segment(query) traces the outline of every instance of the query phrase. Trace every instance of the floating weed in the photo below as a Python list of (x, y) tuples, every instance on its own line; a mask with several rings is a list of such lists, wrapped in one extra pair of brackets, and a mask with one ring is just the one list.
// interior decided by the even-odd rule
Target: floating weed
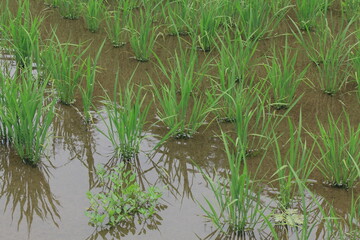
[[(118, 75), (117, 73), (114, 89), (114, 98), (112, 99), (106, 94), (104, 101), (105, 111), (109, 120), (107, 122), (101, 114), (99, 114), (106, 126), (107, 132), (100, 132), (110, 140), (115, 149), (115, 156), (127, 160), (133, 158), (139, 151), (140, 144), (143, 138), (142, 132), (151, 103), (145, 103), (145, 95), (141, 87), (139, 87), (138, 91), (134, 91), (134, 87), (130, 82), (127, 86), (124, 93), (118, 90)], [(134, 72), (130, 80), (131, 80), (135, 72)]]
[(57, 0), (58, 4), (58, 7), (60, 15), (66, 19), (74, 20), (79, 18), (81, 14), (81, 1), (75, 0)]
[(345, 120), (344, 122), (339, 119), (335, 120), (331, 114), (328, 115), (327, 127), (317, 119), (317, 121), (320, 132), (319, 136), (312, 134), (313, 138), (317, 141), (319, 149), (321, 153), (321, 157), (319, 160), (319, 168), (325, 179), (331, 186), (345, 188), (350, 188), (354, 186), (359, 178), (359, 174), (358, 169), (360, 165), (360, 123), (357, 127), (353, 127), (350, 122), (349, 116), (345, 111), (344, 114)]
[(0, 116), (8, 131), (11, 131), (11, 140), (17, 153), (23, 161), (32, 165), (36, 165), (40, 161), (48, 134), (48, 130), (52, 122), (54, 115), (54, 110), (55, 100), (50, 100), (44, 97), (47, 85), (47, 81), (42, 80), (41, 83), (37, 78), (33, 78), (31, 69), (24, 69), (19, 78), (20, 79), (6, 79), (4, 84), (8, 85), (6, 89), (11, 90), (7, 92), (4, 92), (2, 97), (6, 103), (5, 111), (1, 111)]
[(81, 45), (68, 43), (62, 44), (57, 37), (55, 33), (53, 33), (53, 39), (49, 40), (49, 44), (42, 53), (42, 58), (44, 71), (51, 76), (52, 79), (59, 98), (62, 103), (66, 105), (72, 104), (75, 100), (75, 93), (78, 87), (80, 81), (85, 71), (86, 61), (83, 61), (82, 58), (85, 53), (90, 46), (84, 49), (83, 50)]
[(303, 79), (307, 71), (308, 67), (307, 67), (299, 73), (297, 75), (296, 70), (297, 52), (291, 57), (290, 47), (288, 45), (288, 41), (286, 37), (285, 47), (283, 53), (276, 53), (278, 52), (274, 46), (273, 49), (273, 55), (270, 63), (265, 64), (267, 75), (265, 79), (270, 83), (272, 89), (274, 101), (272, 105), (277, 109), (287, 108), (291, 104), (294, 99), (296, 91), (299, 85)]
[(82, 5), (84, 18), (88, 29), (92, 32), (94, 32), (98, 31), (101, 21), (104, 16), (106, 9), (103, 0), (88, 0)]
[(320, 76), (318, 79), (321, 89), (327, 94), (332, 95), (338, 92), (347, 80), (349, 71), (350, 64), (349, 59), (350, 53), (355, 46), (354, 44), (349, 44), (349, 39), (352, 34), (347, 34), (352, 23), (352, 21), (345, 26), (342, 25), (342, 29), (339, 34), (334, 35), (334, 29), (329, 26), (327, 19), (323, 19), (319, 28), (317, 28), (314, 35), (310, 32), (306, 32), (307, 38), (306, 40), (298, 27), (296, 27), (297, 33), (293, 31), (294, 35), (303, 47), (304, 47), (310, 58), (317, 66), (319, 70)]
[(151, 13), (151, 9), (140, 9), (139, 17), (134, 18), (132, 15), (129, 19), (128, 30), (130, 33), (130, 44), (134, 52), (136, 59), (141, 62), (145, 62), (149, 60), (152, 53), (155, 42), (157, 37), (156, 32), (157, 27), (153, 27)]

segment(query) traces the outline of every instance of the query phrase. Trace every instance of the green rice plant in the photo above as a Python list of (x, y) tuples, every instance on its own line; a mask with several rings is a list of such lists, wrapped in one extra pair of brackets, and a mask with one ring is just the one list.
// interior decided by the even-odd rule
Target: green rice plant
[(345, 16), (348, 20), (352, 20), (353, 18), (357, 18), (357, 20), (360, 16), (360, 1), (358, 0), (342, 0), (341, 3), (342, 10)]
[(59, 0), (45, 0), (45, 4), (50, 6), (54, 8), (58, 7), (59, 5)]
[(296, 73), (297, 52), (291, 56), (291, 53), (287, 38), (286, 39), (283, 53), (276, 53), (278, 52), (274, 46), (272, 51), (273, 55), (271, 59), (271, 63), (268, 62), (265, 66), (267, 73), (266, 79), (270, 84), (272, 89), (273, 95), (273, 106), (277, 109), (287, 108), (293, 102), (297, 88), (303, 79), (307, 71), (308, 66), (299, 73)]
[(4, 72), (0, 72), (0, 113), (1, 111), (0, 118), (0, 140), (6, 142), (10, 142), (12, 138), (12, 129), (6, 122), (8, 114), (7, 111), (8, 107), (7, 96), (17, 95), (17, 89), (10, 84), (13, 80), (9, 75)]
[(156, 33), (157, 27), (153, 27), (151, 14), (151, 10), (145, 9), (146, 10), (140, 9), (139, 17), (138, 15), (134, 21), (133, 16), (129, 16), (128, 29), (130, 33), (130, 44), (134, 52), (136, 60), (143, 62), (149, 61), (151, 54), (152, 54), (154, 45), (157, 37)]
[(53, 39), (49, 40), (49, 43), (42, 53), (43, 68), (46, 73), (51, 76), (54, 85), (61, 103), (67, 105), (71, 105), (75, 100), (75, 94), (78, 87), (80, 81), (84, 74), (86, 65), (86, 61), (81, 60), (83, 56), (87, 51), (90, 46), (84, 49), (80, 45), (68, 43), (61, 44), (55, 33), (54, 32)]
[(240, 31), (235, 30), (235, 35), (233, 38), (230, 28), (226, 29), (223, 39), (219, 37), (219, 44), (216, 44), (219, 54), (219, 59), (216, 63), (218, 70), (218, 74), (219, 78), (217, 82), (213, 81), (213, 85), (222, 96), (220, 102), (221, 106), (217, 112), (218, 116), (223, 120), (229, 122), (235, 121), (235, 113), (233, 101), (237, 91), (245, 86), (248, 82), (248, 77), (251, 66), (251, 61), (257, 47), (257, 42), (250, 40), (245, 41), (241, 38)]
[[(308, 147), (307, 142), (302, 140), (302, 115), (300, 111), (300, 116), (297, 130), (290, 119), (288, 121), (290, 137), (284, 147), (287, 149), (284, 154), (278, 140), (280, 138), (274, 134), (274, 157), (277, 169), (277, 171), (272, 175), (276, 177), (275, 181), (279, 183), (279, 202), (280, 208), (284, 211), (293, 207), (293, 201), (298, 192), (298, 189), (296, 183), (296, 175), (305, 184), (308, 180), (310, 175), (316, 166), (312, 161), (312, 155), (315, 145)], [(292, 168), (295, 171), (291, 171)]]
[(337, 93), (346, 82), (349, 75), (349, 70), (350, 64), (349, 57), (352, 50), (357, 44), (350, 44), (350, 38), (354, 33), (348, 34), (352, 21), (345, 26), (341, 25), (341, 30), (338, 34), (334, 34), (333, 27), (329, 26), (327, 19), (325, 19), (320, 23), (320, 27), (316, 29), (314, 36), (311, 32), (306, 32), (306, 40), (298, 27), (296, 27), (297, 33), (293, 31), (294, 35), (302, 46), (304, 47), (310, 58), (317, 66), (319, 70), (320, 76), (318, 79), (321, 90), (330, 95)]
[(3, 35), (2, 30), (3, 32), (3, 27), (9, 25), (9, 21), (12, 17), (11, 11), (9, 9), (9, 0), (4, 1), (6, 2), (2, 1), (0, 4), (0, 7), (2, 10), (0, 14), (0, 36), (1, 36)]
[(349, 115), (344, 111), (345, 122), (341, 122), (339, 117), (336, 121), (330, 113), (328, 116), (327, 127), (317, 119), (317, 123), (320, 131), (318, 135), (313, 133), (312, 136), (317, 141), (321, 156), (319, 164), (319, 169), (326, 180), (331, 186), (343, 188), (350, 188), (355, 185), (360, 176), (358, 170), (360, 166), (360, 123), (357, 127), (353, 127), (350, 122)]
[(114, 89), (114, 96), (112, 100), (107, 94), (104, 101), (105, 111), (108, 118), (107, 122), (102, 115), (99, 114), (105, 124), (107, 132), (99, 131), (110, 140), (115, 149), (115, 156), (127, 160), (133, 158), (139, 151), (140, 144), (144, 136), (142, 136), (142, 132), (151, 103), (152, 102), (146, 103), (145, 100), (146, 95), (140, 86), (137, 92), (134, 91), (134, 87), (130, 82), (127, 86), (124, 94), (118, 91), (118, 76), (117, 74)]
[(89, 31), (94, 32), (98, 31), (101, 21), (105, 15), (106, 7), (103, 0), (86, 0), (82, 5), (85, 22)]
[(355, 78), (354, 76), (356, 83), (357, 81), (357, 93), (359, 101), (360, 99), (360, 31), (357, 31), (357, 44), (354, 48), (351, 54), (352, 63), (353, 67), (355, 74), (354, 72)]
[(20, 79), (7, 79), (5, 84), (9, 84), (11, 91), (2, 94), (6, 102), (5, 111), (1, 111), (0, 118), (5, 121), (8, 130), (12, 131), (12, 142), (17, 153), (23, 161), (34, 166), (40, 161), (48, 135), (48, 130), (52, 122), (54, 115), (54, 111), (55, 99), (51, 100), (44, 96), (46, 91), (47, 80), (40, 81), (32, 76), (31, 69), (24, 69), (19, 78)]
[[(260, 200), (260, 192), (256, 190), (254, 181), (251, 179), (245, 159), (246, 153), (243, 151), (237, 151), (233, 152), (230, 148), (229, 137), (224, 133), (222, 133), (222, 139), (225, 146), (225, 150), (230, 170), (230, 171), (223, 180), (218, 176), (214, 178), (204, 173), (202, 169), (199, 169), (202, 173), (205, 179), (209, 185), (215, 199), (213, 200), (205, 198), (206, 204), (200, 205), (204, 212), (206, 217), (212, 221), (216, 228), (225, 233), (242, 233), (246, 231), (254, 229), (255, 225), (260, 221), (261, 216), (260, 212), (266, 211)], [(236, 149), (243, 149), (243, 147), (237, 146)], [(240, 144), (240, 142), (236, 142), (236, 144)]]
[(124, 46), (127, 40), (126, 35), (127, 31), (126, 30), (131, 12), (129, 8), (129, 6), (125, 6), (123, 5), (127, 2), (125, 1), (120, 1), (118, 7), (113, 11), (107, 11), (106, 14), (106, 24), (107, 28), (106, 29), (108, 37), (111, 41), (113, 46), (115, 47), (119, 47)]
[(90, 110), (92, 103), (95, 81), (97, 69), (97, 63), (101, 53), (103, 47), (105, 43), (105, 40), (100, 47), (93, 61), (89, 56), (86, 60), (86, 70), (85, 79), (86, 87), (84, 88), (80, 87), (80, 91), (82, 98), (84, 115), (84, 119), (86, 123), (88, 123), (92, 120), (92, 116), (91, 115)]
[(271, 1), (263, 0), (247, 0), (243, 1), (234, 1), (233, 6), (235, 10), (235, 18), (239, 20), (234, 22), (239, 22), (239, 26), (245, 39), (251, 39), (258, 40), (266, 34), (274, 30), (278, 25), (285, 15), (290, 6), (286, 6), (278, 10), (274, 13)]
[[(356, 198), (354, 197), (356, 196), (352, 195), (351, 207), (348, 219), (347, 220), (347, 221), (349, 228), (347, 233), (350, 238), (353, 239), (359, 239), (360, 237), (360, 197)], [(360, 177), (360, 169), (358, 169), (358, 173)]]
[(219, 30), (220, 18), (219, 14), (218, 16), (219, 10), (219, 5), (217, 0), (213, 1), (209, 1), (203, 4), (200, 4), (197, 15), (199, 16), (198, 23), (198, 28), (196, 33), (200, 49), (204, 51), (210, 51), (211, 47), (214, 45), (214, 41), (216, 37), (217, 31)]
[(198, 63), (197, 55), (195, 50), (191, 48), (190, 52), (182, 50), (179, 53), (175, 51), (174, 62), (169, 61), (170, 67), (167, 66), (158, 59), (159, 67), (169, 84), (162, 84), (158, 87), (152, 80), (151, 82), (153, 90), (154, 98), (158, 100), (159, 106), (158, 111), (158, 115), (161, 120), (169, 129), (169, 130), (175, 138), (186, 139), (195, 134), (199, 127), (203, 125), (207, 116), (211, 112), (215, 102), (213, 98), (209, 97), (209, 93), (205, 94), (198, 94), (197, 91), (205, 73), (208, 65), (205, 61), (197, 73), (195, 69)]
[[(28, 0), (20, 3), (15, 16), (11, 17), (8, 21), (6, 25), (2, 25), (0, 29), (5, 38), (8, 43), (9, 48), (13, 49), (17, 65), (19, 68), (23, 68), (29, 65), (29, 63), (33, 63), (37, 64), (39, 59), (39, 47), (40, 35), (39, 31), (40, 25), (44, 18), (40, 17), (32, 17), (30, 11), (29, 4)], [(8, 17), (11, 16), (11, 13), (7, 13)]]
[(99, 178), (100, 184), (103, 188), (100, 193), (95, 193), (87, 192), (87, 196), (90, 202), (90, 207), (86, 214), (88, 216), (91, 223), (97, 226), (106, 224), (111, 226), (115, 226), (123, 222), (138, 216), (142, 219), (147, 219), (153, 216), (156, 212), (158, 205), (158, 201), (162, 194), (158, 188), (154, 186), (149, 187), (145, 192), (140, 185), (140, 184), (136, 182), (136, 174), (130, 169), (128, 169), (124, 162), (122, 162), (108, 172), (102, 168), (97, 168), (97, 174)]
[(165, 19), (167, 26), (167, 30), (170, 35), (186, 35), (193, 30), (193, 16), (195, 13), (194, 5), (194, 1), (190, 0), (177, 0), (175, 1), (167, 2), (163, 8), (163, 15), (166, 15)]
[(300, 29), (303, 30), (309, 31), (314, 27), (318, 25), (318, 18), (322, 13), (323, 7), (324, 9), (324, 4), (326, 4), (328, 0), (317, 0), (319, 1), (311, 0), (296, 0), (296, 13), (298, 20)]
[(81, 1), (77, 0), (57, 0), (58, 2), (58, 6), (59, 12), (62, 17), (66, 19), (74, 20), (79, 18), (81, 15), (82, 8), (81, 7)]

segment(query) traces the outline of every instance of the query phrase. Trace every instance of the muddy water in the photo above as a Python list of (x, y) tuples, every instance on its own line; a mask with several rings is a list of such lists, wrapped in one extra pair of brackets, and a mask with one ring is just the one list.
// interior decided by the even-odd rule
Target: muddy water
[[(53, 134), (50, 140), (40, 167), (33, 168), (23, 164), (9, 146), (0, 145), (0, 239), (60, 240), (65, 239), (180, 239), (224, 239), (214, 233), (215, 229), (203, 216), (199, 203), (204, 203), (204, 196), (211, 200), (213, 196), (196, 166), (199, 166), (212, 177), (227, 172), (227, 163), (218, 134), (221, 128), (229, 131), (234, 129), (231, 124), (215, 124), (201, 128), (198, 135), (187, 141), (171, 140), (156, 152), (150, 151), (165, 133), (166, 129), (160, 124), (146, 128), (148, 137), (141, 145), (142, 151), (132, 164), (138, 173), (140, 183), (144, 187), (155, 184), (163, 190), (162, 208), (154, 220), (140, 224), (136, 221), (111, 229), (98, 229), (88, 224), (88, 219), (84, 213), (89, 205), (85, 192), (96, 189), (97, 183), (95, 171), (97, 165), (102, 164), (109, 168), (116, 165), (118, 160), (112, 158), (112, 144), (96, 130), (105, 128), (96, 117), (94, 125), (87, 127), (83, 124), (81, 116), (81, 101), (79, 97), (73, 107), (58, 105), (57, 116), (52, 125)], [(350, 84), (340, 93), (332, 97), (325, 95), (316, 88), (311, 88), (304, 84), (298, 90), (298, 96), (303, 95), (299, 102), (290, 113), (294, 121), (298, 120), (302, 109), (304, 126), (309, 130), (316, 131), (316, 117), (322, 121), (326, 120), (328, 111), (340, 116), (343, 107), (348, 111), (354, 124), (360, 122), (360, 108), (353, 91), (355, 86)], [(156, 63), (152, 61), (140, 64), (132, 58), (132, 52), (129, 44), (119, 49), (115, 49), (107, 42), (102, 53), (99, 64), (102, 68), (97, 79), (106, 90), (112, 92), (116, 71), (120, 74), (121, 84), (124, 86), (135, 69), (134, 83), (149, 84), (148, 75), (157, 81), (162, 81), (156, 70)], [(87, 41), (84, 45), (91, 44), (90, 53), (94, 55), (106, 35), (104, 28), (94, 35), (85, 29), (83, 20), (70, 21), (62, 19), (55, 9), (48, 8), (40, 1), (31, 1), (34, 14), (43, 13), (46, 17), (42, 31), (45, 38), (54, 25), (61, 41), (70, 41), (76, 43)], [(325, 200), (331, 203), (340, 217), (346, 217), (349, 211), (352, 192), (356, 196), (360, 195), (359, 187), (349, 191), (331, 188), (323, 185), (321, 175), (316, 171), (312, 176), (311, 188), (320, 202)], [(277, 195), (276, 184), (269, 184), (270, 177), (276, 169), (270, 152), (263, 162), (260, 174), (264, 181), (261, 198), (264, 203), (275, 207), (274, 201)], [(158, 38), (155, 51), (163, 61), (170, 56), (179, 45), (175, 37)], [(282, 44), (284, 40), (283, 36), (260, 41), (256, 60), (268, 54), (271, 44)], [(253, 233), (243, 237), (249, 239), (269, 239), (268, 231), (257, 230)], [(255, 157), (248, 159), (250, 171), (255, 172), (261, 159)], [(318, 76), (316, 66), (310, 67), (307, 77), (315, 83)], [(313, 232), (312, 239), (322, 239), (323, 227), (320, 223)], [(301, 50), (298, 65), (300, 70), (310, 62)], [(148, 119), (151, 124), (157, 121), (154, 103)], [(308, 204), (312, 211), (312, 217), (320, 213), (308, 196)], [(285, 23), (279, 27), (278, 33), (288, 32), (290, 27)], [(103, 94), (102, 88), (98, 85), (95, 91), (98, 101)], [(284, 134), (285, 140), (287, 127), (283, 123), (277, 131)], [(101, 104), (97, 101), (96, 106), (101, 109)], [(259, 76), (264, 69), (258, 68)], [(198, 53), (204, 59), (205, 53)], [(213, 51), (209, 56), (217, 56)], [(292, 41), (293, 46), (297, 47), (296, 43)], [(296, 237), (290, 234), (290, 238)]]

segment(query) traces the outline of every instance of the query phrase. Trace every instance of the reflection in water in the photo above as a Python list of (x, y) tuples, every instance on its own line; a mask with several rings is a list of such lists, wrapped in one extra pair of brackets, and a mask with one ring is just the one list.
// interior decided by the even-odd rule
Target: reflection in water
[(60, 206), (59, 202), (52, 193), (48, 181), (47, 167), (43, 165), (41, 168), (36, 168), (23, 164), (20, 159), (10, 153), (8, 149), (4, 152), (4, 147), (1, 147), (1, 151), (9, 154), (2, 154), (0, 161), (0, 177), (1, 181), (0, 196), (0, 201), (4, 203), (4, 212), (11, 211), (12, 220), (17, 222), (17, 228), (19, 229), (22, 222), (25, 218), (28, 229), (28, 233), (30, 236), (31, 226), (35, 216), (39, 217), (42, 221), (49, 220), (57, 227), (60, 220), (60, 216), (58, 210)]

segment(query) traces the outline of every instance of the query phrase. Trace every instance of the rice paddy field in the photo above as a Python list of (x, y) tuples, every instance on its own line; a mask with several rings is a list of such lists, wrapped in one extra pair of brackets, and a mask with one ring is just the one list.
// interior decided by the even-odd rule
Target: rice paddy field
[(360, 0), (354, 0), (30, 0), (0, 0), (0, 239), (58, 240), (166, 239), (360, 239)]

